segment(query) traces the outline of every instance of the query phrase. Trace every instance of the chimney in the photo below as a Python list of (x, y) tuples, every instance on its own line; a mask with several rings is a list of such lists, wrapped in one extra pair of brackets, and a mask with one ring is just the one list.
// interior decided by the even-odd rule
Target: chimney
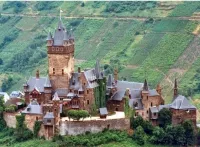
[(78, 68), (78, 73), (80, 73), (81, 72), (81, 68), (79, 66)]
[(36, 78), (39, 78), (39, 70), (37, 70), (36, 73)]

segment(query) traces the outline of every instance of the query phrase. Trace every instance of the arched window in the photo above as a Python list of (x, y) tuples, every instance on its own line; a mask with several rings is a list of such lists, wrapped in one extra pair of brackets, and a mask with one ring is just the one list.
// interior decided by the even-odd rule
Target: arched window
[(152, 108), (153, 104), (151, 101), (151, 106)]
[(53, 68), (53, 74), (55, 74), (55, 68)]

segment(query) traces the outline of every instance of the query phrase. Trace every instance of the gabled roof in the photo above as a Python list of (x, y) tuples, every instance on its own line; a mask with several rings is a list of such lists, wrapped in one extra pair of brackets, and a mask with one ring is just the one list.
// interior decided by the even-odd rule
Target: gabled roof
[(191, 104), (185, 96), (179, 95), (178, 96), (172, 103), (170, 107), (170, 108), (182, 110), (191, 109), (196, 109), (196, 107)]
[(111, 98), (111, 100), (121, 101), (123, 98), (125, 94), (125, 91), (116, 91)]
[(37, 102), (34, 101), (30, 103), (24, 111), (22, 111), (22, 113), (29, 114), (42, 114), (42, 110), (41, 107)]
[(133, 99), (129, 99), (129, 105), (130, 107), (136, 109), (134, 110), (139, 110), (143, 109), (142, 99), (140, 98), (137, 98)]
[(143, 87), (143, 83), (135, 82), (123, 81), (119, 81), (118, 79), (117, 84), (117, 89), (120, 90), (126, 90), (128, 88), (131, 90), (138, 90), (136, 89), (141, 90)]
[(159, 95), (155, 89), (151, 89), (153, 90), (149, 90), (148, 96), (159, 96)]
[(53, 99), (51, 100), (55, 101), (59, 101), (60, 99), (58, 96), (57, 92), (55, 92), (54, 95)]
[(27, 85), (28, 83), (28, 91), (30, 92), (34, 90), (36, 87), (39, 92), (44, 92), (44, 87), (49, 86), (47, 87), (51, 87), (51, 85), (50, 81), (48, 77), (42, 77), (38, 78), (34, 77), (32, 77), (28, 80)]
[(54, 116), (53, 112), (47, 112), (44, 117), (44, 119), (53, 119), (54, 117)]
[(107, 108), (103, 107), (105, 108), (99, 108), (100, 114), (101, 115), (107, 115), (108, 113)]

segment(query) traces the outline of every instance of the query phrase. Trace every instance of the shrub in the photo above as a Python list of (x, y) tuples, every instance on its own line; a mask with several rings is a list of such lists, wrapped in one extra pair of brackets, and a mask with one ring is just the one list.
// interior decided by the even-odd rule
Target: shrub
[(195, 140), (195, 133), (193, 124), (191, 120), (187, 120), (183, 122), (182, 127), (183, 127), (185, 131), (184, 136), (185, 134), (185, 143), (187, 146), (192, 145), (194, 144)]
[(13, 104), (10, 105), (5, 108), (6, 113), (7, 112), (15, 112), (17, 110), (17, 106)]
[(152, 135), (149, 140), (151, 143), (156, 144), (162, 144), (164, 141), (165, 136), (165, 132), (164, 132), (163, 128), (161, 128), (157, 126), (157, 127), (154, 128)]
[(41, 127), (42, 121), (35, 121), (34, 128), (33, 129), (33, 133), (34, 137), (38, 137), (38, 133), (39, 133)]
[(172, 114), (170, 110), (166, 108), (163, 108), (160, 112), (159, 110), (158, 116), (159, 126), (164, 127), (162, 128), (166, 127), (166, 126), (171, 124), (172, 120)]
[(67, 117), (68, 115), (69, 119), (71, 118), (75, 120), (79, 120), (78, 121), (82, 118), (83, 119), (87, 117), (89, 117), (89, 115), (88, 111), (84, 110), (70, 110), (67, 112)]
[(133, 135), (133, 139), (135, 139), (136, 143), (139, 145), (144, 145), (145, 143), (145, 139), (144, 138), (145, 134), (143, 128), (140, 126), (138, 126), (135, 131)]

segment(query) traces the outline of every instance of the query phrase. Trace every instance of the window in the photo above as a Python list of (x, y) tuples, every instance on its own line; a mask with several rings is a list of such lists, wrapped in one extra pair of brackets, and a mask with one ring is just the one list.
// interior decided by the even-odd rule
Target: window
[(53, 68), (53, 74), (55, 74), (55, 68)]
[(38, 121), (38, 117), (36, 117), (36, 121)]
[(64, 75), (64, 69), (62, 69), (62, 75)]
[(118, 111), (118, 108), (115, 108), (116, 111)]
[(89, 90), (87, 90), (87, 94), (89, 94)]
[(147, 99), (148, 101), (148, 97), (147, 95)]
[(156, 113), (153, 113), (154, 116), (156, 116)]
[(148, 110), (146, 112), (148, 115)]
[(47, 119), (47, 123), (51, 123), (51, 119)]
[(89, 105), (89, 100), (87, 100), (87, 104)]
[(152, 108), (153, 104), (151, 101), (151, 106)]

